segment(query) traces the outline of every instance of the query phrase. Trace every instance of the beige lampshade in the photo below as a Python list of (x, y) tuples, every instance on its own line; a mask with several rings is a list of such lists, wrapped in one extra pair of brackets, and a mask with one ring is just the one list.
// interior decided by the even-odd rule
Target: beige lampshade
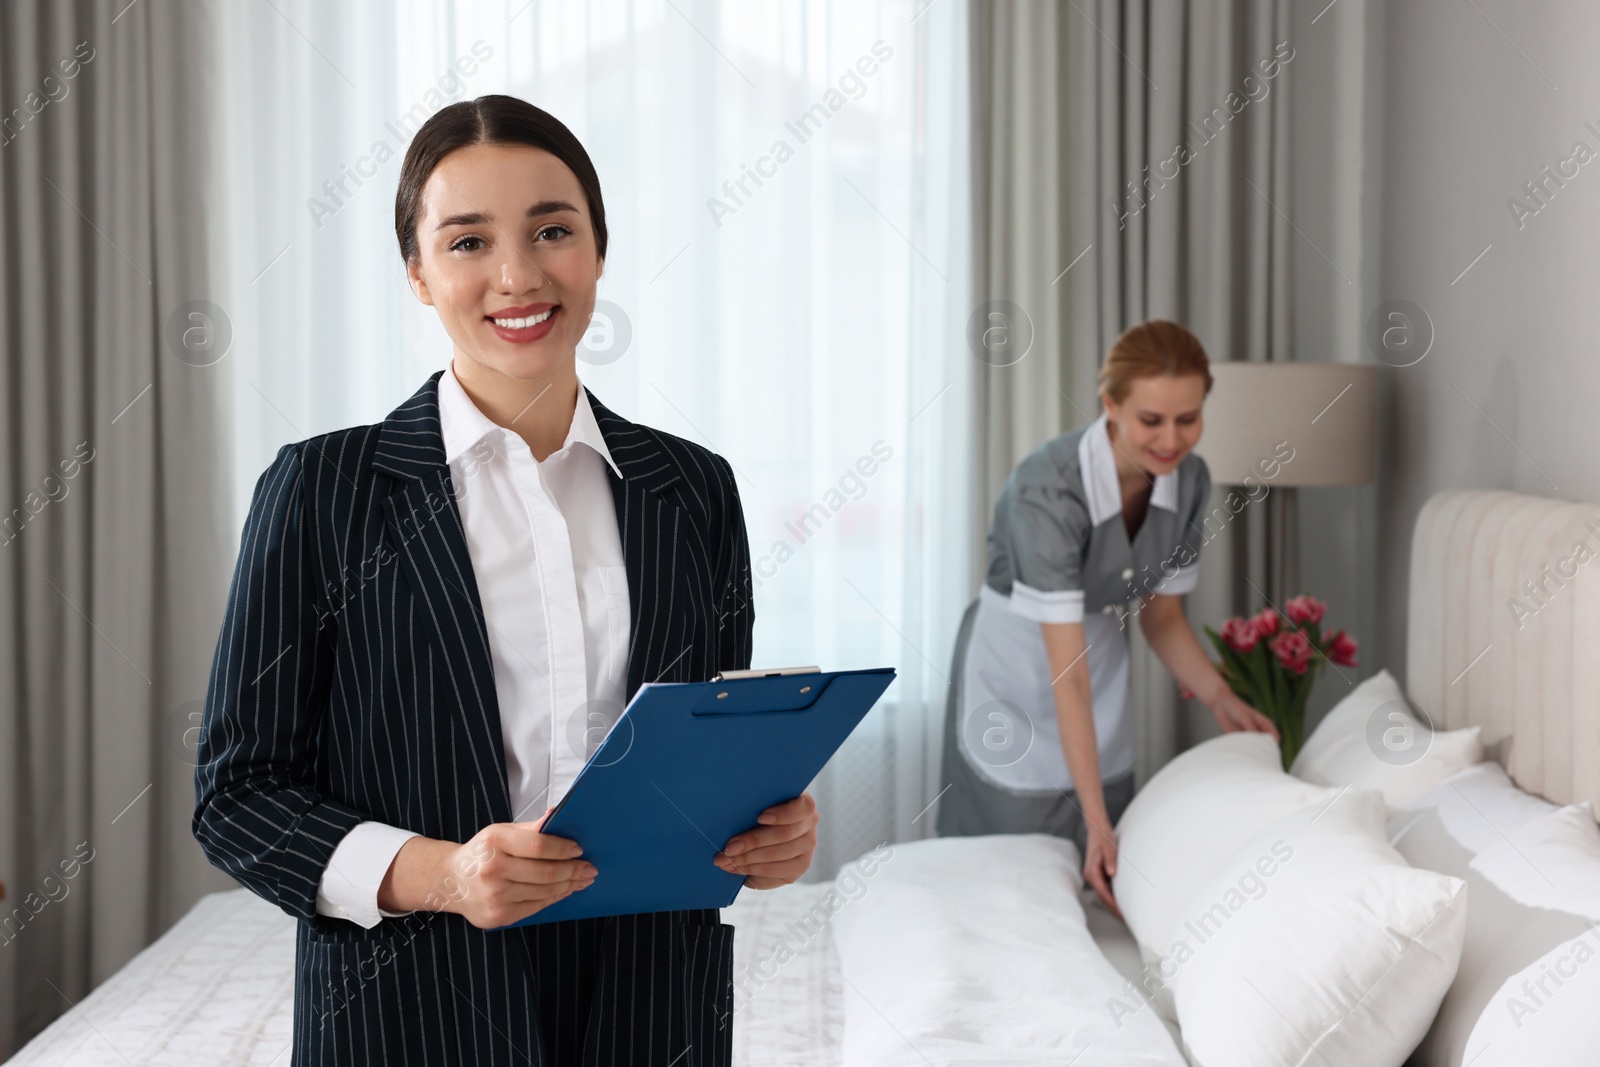
[(1374, 478), (1375, 414), (1379, 366), (1371, 363), (1277, 363), (1213, 361), (1210, 367), (1215, 384), (1204, 405), (1204, 430), (1195, 451), (1205, 459), (1215, 484), (1246, 485), (1246, 477), (1281, 487), (1358, 485)]

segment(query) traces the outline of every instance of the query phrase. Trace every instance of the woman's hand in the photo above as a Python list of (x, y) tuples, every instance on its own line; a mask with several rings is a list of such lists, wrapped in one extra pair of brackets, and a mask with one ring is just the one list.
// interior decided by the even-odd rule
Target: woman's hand
[(446, 893), (454, 903), (447, 909), (462, 915), (475, 926), (486, 929), (512, 924), (594, 883), (596, 867), (580, 859), (581, 847), (569, 839), (541, 833), (539, 823), (500, 823), (487, 826), (450, 854), (446, 861)]
[(1184, 614), (1181, 596), (1156, 595), (1149, 599), (1139, 616), (1141, 627), (1152, 648), (1171, 673), (1207, 705), (1223, 732), (1252, 731), (1268, 733), (1278, 740), (1278, 732), (1270, 719), (1235, 695), (1200, 645)]
[(1111, 881), (1117, 870), (1117, 843), (1109, 821), (1104, 819), (1086, 820), (1088, 832), (1083, 876), (1086, 883), (1092, 887), (1100, 901), (1114, 914), (1121, 918), (1121, 913), (1112, 894)]
[(487, 929), (513, 924), (593, 883), (595, 866), (578, 858), (582, 851), (575, 841), (541, 833), (542, 819), (537, 822), (496, 823), (483, 828), (465, 844), (414, 836), (402, 846), (379, 888), (379, 907), (386, 911), (443, 910), (460, 914), (477, 927)]
[(1217, 697), (1208, 705), (1223, 732), (1247, 731), (1268, 733), (1276, 740), (1280, 740), (1279, 732), (1270, 719), (1237, 696), (1224, 682)]
[(713, 861), (723, 870), (745, 875), (745, 884), (756, 889), (768, 889), (795, 882), (810, 866), (817, 842), (816, 828), (819, 820), (814, 800), (808, 792), (766, 810), (757, 818), (763, 825), (733, 836)]

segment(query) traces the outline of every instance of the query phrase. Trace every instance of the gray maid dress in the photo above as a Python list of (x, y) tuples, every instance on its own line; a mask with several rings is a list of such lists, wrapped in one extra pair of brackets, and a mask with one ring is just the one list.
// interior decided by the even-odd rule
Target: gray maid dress
[(950, 785), (940, 798), (937, 825), (940, 836), (1047, 831), (1074, 840), (1083, 856), (1086, 831), (1060, 741), (1049, 667), (1039, 623), (1081, 622), (1084, 626), (1100, 772), (1113, 825), (1133, 795), (1134, 727), (1127, 708), (1128, 654), (1125, 632), (1144, 593), (1179, 595), (1194, 589), (1211, 478), (1203, 460), (1191, 451), (1171, 473), (1157, 476), (1145, 516), (1131, 543), (1125, 530), (1114, 454), (1103, 413), (1092, 425), (1045, 441), (1015, 467), (998, 497), (988, 535), (988, 576), (963, 618), (955, 645), (945, 734), (943, 780)]

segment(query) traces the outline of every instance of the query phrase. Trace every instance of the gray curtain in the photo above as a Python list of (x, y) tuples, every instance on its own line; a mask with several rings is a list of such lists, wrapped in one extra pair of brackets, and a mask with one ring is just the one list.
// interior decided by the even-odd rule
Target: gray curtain
[[(1289, 0), (979, 1), (972, 8), (973, 152), (977, 306), (1004, 300), (1017, 321), (993, 320), (1033, 339), (1026, 355), (989, 358), (980, 395), (982, 480), (972, 514), (984, 521), (1010, 468), (1035, 444), (1098, 417), (1096, 376), (1105, 352), (1122, 329), (1149, 318), (1173, 318), (1197, 332), (1214, 361), (1291, 359), (1288, 90), (1294, 66), (1277, 52), (1289, 36)], [(1173, 681), (1134, 631), (1130, 695), (1139, 723), (1138, 779), (1141, 783), (1175, 753), (1217, 730), (1200, 705), (1182, 706)], [(1188, 599), (1188, 616), (1197, 626), (1252, 605), (1251, 582), (1262, 589), (1263, 509), (1248, 509), (1204, 550), (1201, 585)]]
[(203, 892), (232, 884), (207, 866), (192, 838), (194, 713), (204, 692), (236, 544), (225, 505), (226, 435), (219, 414), (225, 321), (206, 301), (208, 269), (201, 191), (206, 176), (206, 7), (182, 0), (0, 4), (0, 319), (5, 355), (0, 394), (4, 447), (0, 470), (0, 849), (0, 1060), (12, 1052), (167, 928)]

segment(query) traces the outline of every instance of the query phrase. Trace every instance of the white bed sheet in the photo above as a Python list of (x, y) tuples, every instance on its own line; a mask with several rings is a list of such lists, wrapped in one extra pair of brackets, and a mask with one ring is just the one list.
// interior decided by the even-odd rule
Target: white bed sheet
[[(94, 1067), (125, 1062), (136, 1067), (247, 1067), (287, 1067), (292, 1019), (294, 920), (242, 888), (204, 896), (174, 927), (56, 1021), (7, 1062), (8, 1067)], [(746, 892), (722, 916), (735, 926), (735, 1067), (840, 1067), (843, 1054), (844, 1012), (840, 963), (830, 930), (808, 938), (802, 919), (835, 883), (825, 882)], [(1090, 931), (1120, 973), (1136, 980), (1141, 960), (1127, 928), (1102, 908), (1085, 901)]]
[(8, 1067), (94, 1067), (125, 1062), (140, 1067), (188, 1067), (202, 1063), (286, 1067), (290, 1058), (295, 920), (243, 889), (205, 895), (167, 932), (37, 1036), (7, 1063)]
[[(126, 1062), (137, 1067), (287, 1067), (291, 1040), (295, 920), (243, 889), (207, 894), (164, 935), (57, 1020), (7, 1062), (8, 1067), (99, 1067)], [(829, 882), (770, 891), (747, 891), (722, 917), (739, 928), (735, 943), (735, 975), (755, 974), (760, 981), (744, 980), (749, 997), (735, 997), (735, 1067), (832, 1067), (838, 1063), (843, 1026), (837, 957), (829, 937), (817, 937), (780, 967), (750, 971), (795, 916), (807, 911)]]
[[(1092, 889), (1084, 889), (1080, 897), (1090, 935), (1116, 971), (1126, 980), (1141, 988), (1145, 988), (1147, 977), (1144, 972), (1144, 962), (1137, 942), (1128, 926), (1101, 904)], [(1187, 1055), (1178, 1024), (1151, 1006), (1144, 1009), (1154, 1012), (1172, 1037), (1180, 1052), (1187, 1059)], [(1130, 993), (1124, 1000), (1135, 1000), (1138, 994)]]

